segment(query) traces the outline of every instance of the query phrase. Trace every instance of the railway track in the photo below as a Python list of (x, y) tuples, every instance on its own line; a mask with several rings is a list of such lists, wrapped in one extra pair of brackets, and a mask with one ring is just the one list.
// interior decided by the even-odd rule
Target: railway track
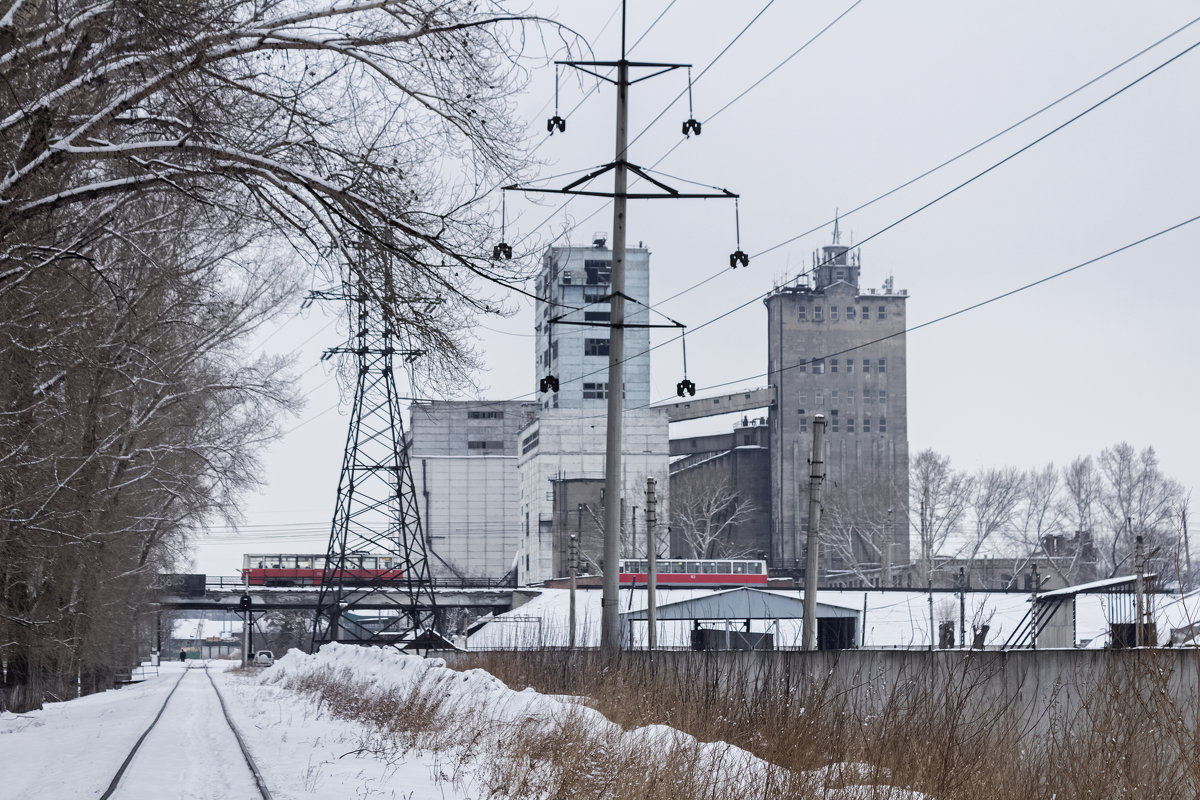
[[(206, 666), (185, 669), (165, 699), (157, 714), (132, 747), (104, 792), (100, 796), (100, 800), (149, 797), (170, 797), (173, 790), (182, 798), (237, 798), (260, 797), (264, 800), (273, 800), (270, 792), (239, 731), (230, 717), (223, 697)], [(245, 770), (236, 764), (239, 751)], [(165, 718), (170, 724), (159, 726)]]

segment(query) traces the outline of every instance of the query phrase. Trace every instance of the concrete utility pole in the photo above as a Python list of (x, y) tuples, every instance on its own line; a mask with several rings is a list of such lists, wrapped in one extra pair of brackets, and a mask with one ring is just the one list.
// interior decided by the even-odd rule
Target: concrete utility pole
[[(1136, 572), (1135, 587), (1136, 616), (1135, 635), (1135, 647), (1142, 647), (1146, 645), (1145, 624), (1144, 571), (1144, 541), (1142, 536), (1138, 535), (1135, 540), (1135, 568)], [(1131, 529), (1131, 519), (1127, 523)]]
[(806, 541), (806, 569), (804, 587), (803, 618), (803, 646), (805, 650), (817, 650), (816, 623), (818, 555), (818, 534), (821, 512), (821, 486), (824, 478), (823, 461), (823, 435), (825, 420), (824, 415), (818, 414), (813, 417), (813, 447), (810, 462), (810, 487), (808, 517), (808, 529)]
[(646, 490), (646, 548), (647, 570), (647, 617), (648, 629), (647, 646), (650, 651), (656, 649), (656, 552), (655, 535), (657, 519), (656, 514), (656, 479), (648, 476)]
[[(577, 539), (576, 535), (571, 535), (570, 540), (568, 560), (569, 560), (570, 591), (569, 598), (569, 649), (574, 650), (576, 643), (576, 555)], [(580, 517), (582, 513), (582, 503), (579, 507)]]
[[(613, 198), (612, 261), (610, 275), (611, 293), (605, 298), (610, 304), (610, 331), (607, 394), (607, 423), (604, 506), (605, 510), (601, 615), (601, 652), (611, 657), (620, 653), (619, 584), (618, 567), (622, 518), (621, 493), (624, 383), (623, 374), (626, 305), (625, 282), (626, 272), (627, 202), (631, 199), (735, 199), (735, 225), (737, 221), (736, 194), (724, 189), (714, 192), (680, 192), (628, 160), (628, 134), (629, 88), (631, 84), (681, 68), (690, 68), (691, 64), (629, 61), (626, 56), (626, 3), (622, 0), (621, 57), (618, 61), (557, 61), (557, 65), (568, 66), (616, 86), (616, 136), (614, 161), (599, 168), (559, 189), (511, 185), (502, 189)], [(615, 182), (611, 194), (589, 188), (591, 182), (611, 169)], [(628, 192), (628, 174), (630, 170), (651, 185), (654, 191)], [(739, 230), (738, 250), (730, 256), (730, 267), (749, 266), (749, 256), (741, 251)], [(691, 118), (684, 123), (684, 132), (700, 133), (701, 123)], [(654, 71), (631, 82), (630, 68), (648, 69)], [(682, 323), (660, 324), (638, 323), (638, 327), (684, 328)], [(565, 314), (547, 320), (549, 324), (590, 324), (564, 319)], [(548, 123), (565, 133), (565, 121), (556, 115)], [(616, 68), (616, 78), (599, 72), (599, 68)]]

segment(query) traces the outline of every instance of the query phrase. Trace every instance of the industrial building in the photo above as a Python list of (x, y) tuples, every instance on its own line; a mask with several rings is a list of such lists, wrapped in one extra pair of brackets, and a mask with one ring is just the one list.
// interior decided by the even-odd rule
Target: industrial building
[(516, 401), (421, 401), (411, 405), (410, 451), (413, 476), (433, 575), (438, 578), (500, 579), (512, 570), (521, 535), (519, 516), (519, 431), (538, 414), (537, 403)]
[(906, 388), (906, 291), (893, 289), (891, 277), (878, 289), (860, 289), (860, 255), (839, 242), (836, 227), (833, 243), (815, 254), (811, 283), (798, 281), (778, 288), (764, 300), (768, 314), (768, 366), (776, 397), (769, 411), (771, 459), (771, 565), (799, 572), (804, 562), (804, 544), (808, 522), (808, 484), (814, 414), (825, 417), (821, 584), (838, 585), (840, 572), (848, 585), (858, 585), (874, 570), (875, 582), (892, 586), (891, 566), (909, 562), (907, 401)]

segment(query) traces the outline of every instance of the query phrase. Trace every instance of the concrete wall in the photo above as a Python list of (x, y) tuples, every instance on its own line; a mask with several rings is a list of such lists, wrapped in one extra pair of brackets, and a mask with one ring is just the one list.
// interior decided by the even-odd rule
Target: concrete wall
[[(841, 692), (856, 711), (866, 713), (881, 710), (888, 702), (962, 704), (966, 714), (992, 718), (1007, 711), (1029, 732), (1044, 732), (1051, 723), (1071, 720), (1088, 705), (1128, 697), (1126, 708), (1162, 716), (1171, 715), (1194, 731), (1197, 723), (1197, 702), (1200, 697), (1200, 651), (1193, 649), (1161, 649), (1132, 651), (1075, 650), (1003, 651), (954, 651), (864, 650), (801, 652), (623, 652), (624, 665), (659, 675), (673, 670), (682, 680), (723, 687), (724, 691), (768, 702), (773, 695), (811, 691)], [(471, 664), (470, 653), (457, 653), (446, 658), (450, 666)], [(563, 660), (595, 658), (595, 652), (562, 653)]]

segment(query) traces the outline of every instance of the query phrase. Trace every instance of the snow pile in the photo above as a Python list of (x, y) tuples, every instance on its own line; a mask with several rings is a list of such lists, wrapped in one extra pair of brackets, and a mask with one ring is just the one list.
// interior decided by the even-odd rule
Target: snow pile
[[(473, 747), (448, 747), (450, 757), (478, 759), (476, 764), (455, 767), (455, 775), (484, 783), (489, 794), (511, 796), (497, 784), (506, 784), (504, 767), (494, 766), (498, 760), (514, 760), (549, 787), (549, 774), (564, 769), (562, 750), (572, 748), (582, 751), (572, 766), (573, 778), (588, 781), (593, 771), (590, 797), (610, 796), (612, 776), (648, 773), (646, 759), (651, 753), (656, 767), (671, 774), (671, 780), (693, 781), (705, 787), (705, 796), (738, 798), (764, 795), (763, 789), (810, 787), (831, 800), (879, 797), (912, 800), (924, 797), (918, 793), (875, 785), (850, 785), (857, 776), (866, 784), (872, 771), (867, 765), (835, 765), (803, 774), (789, 772), (727, 742), (702, 742), (677, 729), (657, 724), (626, 731), (578, 698), (546, 695), (528, 688), (516, 692), (484, 670), (454, 671), (441, 659), (406, 655), (390, 649), (329, 644), (312, 656), (293, 649), (258, 677), (258, 683), (281, 690), (312, 686), (327, 678), (353, 686), (358, 697), (405, 697), (417, 691), (437, 702), (437, 713), (445, 717), (443, 730), (459, 730)], [(477, 748), (482, 728), (495, 733), (493, 752), (480, 752)], [(607, 761), (596, 761), (598, 750)], [(529, 737), (538, 743), (531, 749)]]

